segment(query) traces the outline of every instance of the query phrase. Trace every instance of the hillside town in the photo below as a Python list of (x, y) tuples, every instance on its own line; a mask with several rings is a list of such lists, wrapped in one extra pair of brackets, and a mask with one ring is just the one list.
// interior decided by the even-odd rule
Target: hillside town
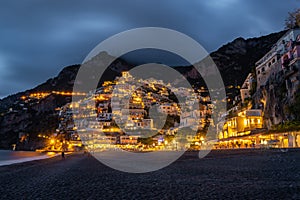
[[(208, 126), (214, 126), (218, 127), (217, 140), (212, 141), (216, 149), (233, 148), (291, 148), (300, 146), (300, 134), (298, 124), (281, 114), (278, 104), (284, 103), (291, 107), (297, 100), (297, 93), (299, 86), (300, 29), (291, 29), (273, 45), (272, 49), (264, 56), (256, 62), (255, 71), (249, 74), (240, 88), (240, 95), (235, 97), (235, 104), (228, 110), (226, 114), (221, 116), (218, 122), (214, 122), (211, 117), (213, 105), (206, 90), (200, 89), (196, 90), (197, 100), (200, 104), (199, 109), (194, 109), (195, 99), (189, 97), (190, 91), (185, 88), (170, 88), (170, 84), (166, 84), (159, 80), (136, 80), (129, 73), (125, 71), (113, 81), (105, 81), (102, 86), (79, 102), (68, 104), (59, 109), (60, 124), (57, 130), (58, 135), (65, 134), (73, 148), (83, 145), (79, 141), (92, 149), (119, 148), (133, 150), (175, 150), (180, 148), (201, 149), (201, 145), (207, 142), (205, 136)], [(192, 134), (186, 134), (184, 139), (185, 143), (183, 147), (175, 136), (179, 129), (187, 127), (196, 132)], [(186, 96), (186, 104), (189, 105), (186, 111), (181, 110), (182, 106), (175, 101), (173, 92)], [(167, 116), (165, 124), (159, 124), (163, 119), (150, 118), (150, 112), (153, 107), (159, 112)], [(278, 102), (274, 102), (274, 91), (282, 87), (283, 97)], [(135, 88), (134, 82), (142, 83), (143, 87)], [(128, 93), (134, 91), (130, 99), (126, 98)], [(151, 133), (149, 137), (144, 137), (147, 132)]]
[[(62, 90), (27, 92), (20, 96), (6, 112), (5, 116), (17, 117), (22, 113), (38, 113), (43, 110), (52, 113), (48, 121), (52, 123), (56, 130), (40, 130), (34, 146), (41, 150), (65, 151), (75, 151), (85, 148), (91, 148), (96, 151), (109, 148), (118, 149), (118, 148), (139, 151), (194, 149), (201, 149), (201, 146), (207, 143), (213, 143), (215, 149), (256, 148), (291, 148), (300, 147), (300, 133), (299, 114), (300, 110), (297, 106), (300, 102), (299, 90), (300, 70), (300, 28), (294, 28), (286, 31), (283, 35), (261, 59), (257, 60), (255, 65), (242, 84), (226, 86), (226, 91), (233, 87), (240, 90), (240, 94), (233, 97), (228, 97), (228, 111), (219, 116), (219, 119), (214, 121), (211, 117), (215, 102), (211, 102), (208, 90), (202, 86), (194, 86), (193, 91), (183, 87), (174, 87), (169, 83), (151, 78), (147, 80), (137, 79), (131, 75), (129, 71), (123, 71), (113, 80), (103, 82), (102, 86), (93, 91), (88, 92), (75, 92)], [(19, 131), (17, 146), (22, 148), (32, 136), (25, 130)], [(215, 139), (211, 141), (205, 137), (209, 126), (216, 127), (217, 131)], [(56, 98), (63, 97), (67, 103), (61, 107), (55, 107), (52, 96)], [(71, 102), (73, 95), (82, 98), (79, 102)], [(187, 132), (183, 137), (175, 137), (180, 130)], [(185, 104), (178, 102), (176, 95), (183, 97)], [(54, 125), (57, 121), (57, 115), (59, 125)], [(17, 144), (12, 144), (14, 150)], [(192, 92), (196, 96), (189, 96)]]
[[(91, 151), (107, 149), (123, 149), (137, 151), (172, 150), (187, 149), (201, 149), (201, 146), (207, 143), (213, 143), (215, 149), (250, 148), (287, 148), (300, 147), (300, 126), (296, 120), (298, 116), (289, 111), (299, 100), (298, 94), (300, 75), (300, 29), (291, 29), (286, 32), (273, 46), (269, 52), (256, 62), (255, 68), (246, 78), (240, 89), (240, 94), (234, 98), (233, 104), (225, 114), (220, 115), (218, 121), (213, 121), (211, 117), (214, 105), (210, 98), (208, 90), (203, 87), (196, 88), (192, 91), (182, 87), (172, 87), (170, 83), (165, 83), (161, 80), (150, 79), (146, 80), (136, 79), (127, 71), (123, 71), (119, 77), (112, 81), (105, 81), (101, 87), (87, 93), (59, 91), (32, 93), (27, 96), (21, 96), (21, 109), (26, 110), (26, 104), (34, 105), (51, 94), (71, 97), (76, 96), (82, 97), (80, 101), (70, 103), (55, 109), (59, 114), (59, 125), (54, 134), (39, 134), (39, 137), (48, 140), (40, 150), (74, 151), (86, 148)], [(209, 126), (217, 127), (216, 140), (208, 141), (205, 136)], [(176, 98), (178, 94), (185, 99), (185, 104), (180, 104)], [(175, 137), (180, 129), (185, 131), (184, 137)], [(26, 141), (26, 135), (20, 132), (19, 138)], [(10, 108), (9, 112), (17, 112)], [(192, 92), (196, 96), (189, 96)]]
[[(147, 80), (137, 80), (127, 72), (122, 72), (122, 77), (117, 77), (115, 81), (105, 81), (102, 86), (80, 101), (67, 104), (60, 109), (60, 125), (57, 132), (67, 134), (72, 141), (80, 140), (92, 151), (110, 148), (119, 148), (131, 150), (173, 150), (193, 147), (199, 149), (204, 140), (205, 135), (205, 131), (209, 125), (213, 123), (210, 117), (212, 110), (212, 104), (208, 95), (204, 97), (199, 90), (196, 96), (189, 96), (193, 92), (186, 88), (171, 88), (166, 87), (162, 80), (149, 79)], [(189, 133), (184, 136), (185, 146), (182, 146), (182, 142), (176, 140), (176, 135), (179, 129), (189, 127)], [(180, 95), (185, 98), (184, 104), (177, 103), (173, 92)], [(196, 102), (201, 102), (200, 109), (195, 109)], [(202, 94), (208, 94), (202, 88)], [(141, 87), (138, 87), (134, 84), (138, 82)], [(135, 91), (129, 97), (130, 91)]]

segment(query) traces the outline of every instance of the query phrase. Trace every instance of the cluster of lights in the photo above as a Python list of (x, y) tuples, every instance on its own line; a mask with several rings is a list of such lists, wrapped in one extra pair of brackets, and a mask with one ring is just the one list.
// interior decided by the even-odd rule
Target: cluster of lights
[(76, 92), (72, 92), (56, 91), (52, 91), (51, 93), (47, 92), (43, 92), (33, 93), (29, 94), (29, 96), (26, 96), (24, 95), (20, 97), (22, 100), (26, 100), (27, 98), (42, 99), (48, 96), (52, 93), (53, 94), (65, 96), (86, 96), (86, 93)]
[(38, 137), (41, 138), (49, 138), (49, 136), (41, 134), (39, 134)]
[(52, 91), (53, 94), (65, 96), (86, 96), (86, 93), (80, 92), (71, 92), (57, 91)]
[(31, 98), (38, 98), (39, 99), (44, 98), (50, 95), (50, 93), (46, 93), (43, 92), (39, 93), (32, 93), (28, 96)]
[(27, 100), (25, 99), (30, 98), (40, 99), (44, 98), (50, 95), (50, 93), (42, 92), (38, 93), (32, 93), (28, 96), (23, 96), (25, 95), (21, 96), (22, 101), (23, 100)]

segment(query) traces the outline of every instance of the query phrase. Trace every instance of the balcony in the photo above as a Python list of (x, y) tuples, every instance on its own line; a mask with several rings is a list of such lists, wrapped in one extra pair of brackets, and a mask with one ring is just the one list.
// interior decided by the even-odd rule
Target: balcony
[(282, 67), (284, 68), (288, 68), (289, 64), (290, 64), (290, 60), (292, 59), (288, 58), (285, 58), (282, 63)]
[(295, 57), (294, 59), (290, 60), (289, 65), (290, 66), (292, 66), (296, 64), (297, 66), (297, 61), (300, 61), (300, 57)]
[(278, 55), (278, 52), (274, 49), (273, 49), (270, 51), (263, 57), (261, 59), (255, 63), (256, 68), (260, 68), (261, 66), (266, 64), (268, 62), (274, 57)]
[(294, 73), (298, 72), (298, 68), (294, 65), (291, 65), (287, 66), (284, 70), (285, 78), (287, 78), (294, 74)]

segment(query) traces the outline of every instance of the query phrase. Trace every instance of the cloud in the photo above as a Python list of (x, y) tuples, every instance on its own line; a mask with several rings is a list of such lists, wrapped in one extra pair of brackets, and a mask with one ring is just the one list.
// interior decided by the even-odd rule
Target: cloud
[(284, 21), (287, 13), (297, 7), (297, 1), (265, 0), (242, 1), (234, 0), (187, 1), (173, 0), (157, 1), (139, 0), (123, 1), (125, 0), (83, 1), (75, 0), (71, 2), (66, 0), (56, 1), (39, 1), (35, 0), (19, 1), (0, 1), (0, 8), (0, 92), (0, 97), (30, 88), (56, 75), (65, 66), (81, 62), (88, 53), (100, 42), (113, 34), (133, 28), (149, 26), (155, 26), (169, 28), (185, 33), (199, 42), (209, 51), (215, 50), (222, 45), (238, 37), (254, 37), (282, 30)]

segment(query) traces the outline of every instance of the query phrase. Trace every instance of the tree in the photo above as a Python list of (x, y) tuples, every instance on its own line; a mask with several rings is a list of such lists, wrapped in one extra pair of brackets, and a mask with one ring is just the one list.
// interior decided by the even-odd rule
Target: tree
[(149, 137), (147, 138), (138, 138), (138, 142), (139, 142), (145, 145), (152, 145), (154, 141), (153, 142), (153, 138)]
[(288, 108), (289, 115), (290, 114), (291, 114), (295, 120), (300, 121), (300, 96), (299, 91), (300, 93), (300, 88), (299, 88), (297, 93), (296, 94), (295, 98), (293, 102)]
[(299, 28), (300, 26), (300, 8), (299, 8), (293, 12), (289, 12), (288, 15), (288, 16), (285, 21), (285, 28), (288, 29)]

